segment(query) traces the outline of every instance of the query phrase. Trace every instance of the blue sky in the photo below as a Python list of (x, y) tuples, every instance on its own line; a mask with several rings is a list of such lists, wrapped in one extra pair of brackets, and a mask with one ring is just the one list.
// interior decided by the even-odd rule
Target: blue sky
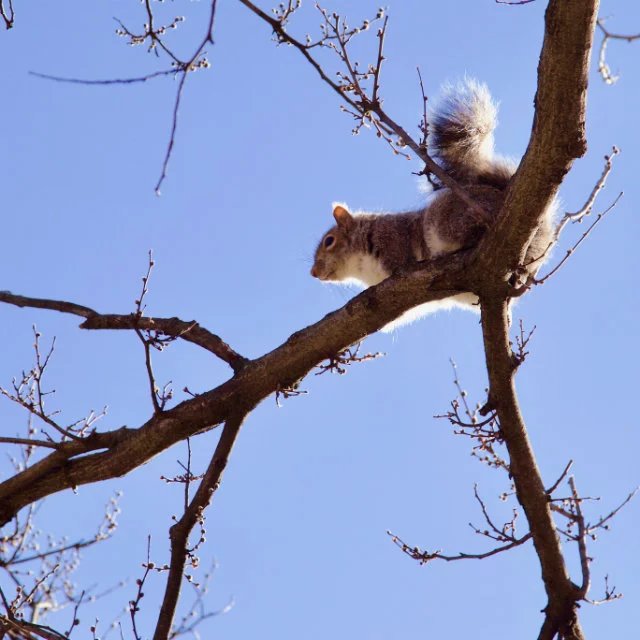
[[(152, 248), (157, 261), (147, 305), (149, 314), (198, 320), (248, 357), (256, 357), (347, 301), (353, 291), (320, 284), (308, 274), (315, 243), (329, 224), (331, 201), (344, 201), (356, 208), (402, 210), (424, 200), (413, 174), (418, 164), (393, 157), (374, 135), (350, 136), (352, 122), (339, 111), (337, 99), (292, 49), (274, 46), (267, 28), (234, 0), (220, 0), (210, 69), (190, 77), (184, 95), (175, 150), (161, 198), (153, 194), (168, 137), (175, 83), (171, 78), (130, 87), (90, 87), (52, 83), (29, 76), (28, 71), (95, 79), (137, 76), (168, 66), (116, 36), (113, 15), (136, 27), (144, 22), (143, 7), (135, 2), (16, 3), (16, 28), (0, 35), (0, 53), (5, 61), (0, 166), (3, 196), (2, 289), (33, 296), (68, 299), (107, 312), (130, 312)], [(454, 358), (469, 396), (482, 401), (486, 381), (478, 317), (454, 310), (433, 316), (391, 334), (372, 335), (363, 349), (387, 352), (385, 358), (352, 367), (347, 376), (309, 376), (302, 385), (309, 395), (287, 400), (280, 409), (270, 397), (249, 417), (209, 515), (203, 564), (220, 563), (209, 596), (213, 610), (235, 598), (233, 611), (203, 624), (203, 637), (327, 638), (530, 637), (537, 633), (545, 600), (537, 560), (530, 546), (486, 561), (420, 566), (400, 553), (384, 532), (389, 529), (422, 548), (473, 552), (488, 548), (467, 526), (481, 520), (472, 496), (475, 481), (497, 520), (510, 509), (496, 498), (508, 487), (507, 478), (472, 459), (469, 444), (432, 416), (444, 412), (455, 393), (448, 358)], [(522, 407), (545, 479), (550, 485), (571, 458), (579, 489), (603, 500), (589, 507), (592, 518), (605, 513), (640, 483), (637, 395), (639, 349), (637, 340), (638, 204), (640, 45), (612, 42), (608, 60), (621, 79), (607, 87), (592, 68), (588, 115), (589, 155), (576, 162), (560, 193), (565, 209), (578, 210), (602, 170), (603, 156), (616, 143), (622, 150), (601, 200), (601, 209), (624, 189), (622, 202), (556, 276), (518, 303), (513, 316), (537, 327), (530, 356), (517, 378)], [(509, 8), (487, 0), (460, 0), (454, 3), (391, 0), (383, 94), (389, 114), (414, 132), (422, 110), (415, 68), (420, 65), (428, 94), (467, 73), (486, 82), (501, 105), (496, 148), (516, 158), (523, 154), (530, 133), (544, 2)], [(1, 307), (2, 386), (31, 363), (32, 323), (58, 347), (50, 372), (56, 403), (70, 419), (109, 404), (103, 428), (141, 425), (151, 413), (141, 347), (134, 334), (81, 332), (75, 319), (48, 312)], [(39, 526), (60, 536), (92, 531), (109, 496), (122, 489), (120, 527), (115, 538), (84, 554), (77, 581), (105, 587), (139, 576), (149, 533), (154, 562), (166, 561), (171, 514), (180, 515), (181, 489), (159, 479), (177, 473), (187, 449), (181, 444), (127, 477), (48, 499), (39, 513)], [(595, 598), (606, 573), (626, 598), (609, 606), (581, 608), (588, 637), (621, 637), (638, 625), (640, 508), (633, 502), (591, 548)], [(228, 378), (227, 367), (188, 344), (176, 344), (155, 359), (158, 379), (199, 392)], [(201, 37), (208, 2), (176, 2), (157, 5), (167, 22), (180, 13), (188, 18), (172, 38), (187, 54)], [(86, 637), (95, 616), (106, 626), (135, 594), (131, 583), (83, 611), (77, 637)], [(612, 30), (640, 31), (640, 6), (603, 2)], [(156, 577), (147, 587), (140, 619), (150, 636), (164, 582)], [(0, 404), (3, 435), (20, 434), (26, 418), (6, 401)], [(328, 5), (358, 21), (378, 8), (359, 0)], [(214, 431), (193, 442), (197, 469), (205, 465), (218, 437)], [(292, 26), (303, 35), (319, 22), (311, 4)], [(582, 228), (568, 230), (556, 257), (580, 235)], [(576, 550), (569, 546), (566, 561), (577, 571)]]

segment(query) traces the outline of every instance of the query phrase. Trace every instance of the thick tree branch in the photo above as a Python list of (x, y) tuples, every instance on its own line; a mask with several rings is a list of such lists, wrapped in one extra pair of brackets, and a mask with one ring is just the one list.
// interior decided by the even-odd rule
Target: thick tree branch
[(551, 205), (561, 183), (575, 159), (582, 156), (586, 150), (585, 131), (585, 111), (589, 64), (599, 0), (550, 0), (545, 17), (545, 35), (538, 70), (538, 85), (535, 101), (535, 114), (531, 138), (526, 152), (508, 190), (502, 210), (494, 227), (496, 232), (485, 238), (476, 266), (479, 272), (491, 273), (497, 277), (486, 279), (497, 285), (509, 279), (509, 270), (514, 271), (523, 263), (527, 248), (547, 208)]
[(518, 499), (524, 509), (539, 559), (548, 600), (539, 640), (552, 640), (559, 634), (564, 640), (580, 640), (584, 637), (577, 618), (576, 608), (581, 592), (570, 580), (550, 510), (548, 499), (528, 437), (517, 399), (514, 382), (516, 365), (509, 341), (508, 298), (506, 283), (524, 259), (527, 248), (547, 208), (551, 205), (563, 178), (575, 158), (581, 156), (585, 151), (584, 124), (588, 66), (599, 0), (550, 0), (546, 14), (544, 42), (539, 65), (534, 124), (528, 149), (509, 188), (503, 208), (492, 233), (481, 243), (473, 269), (486, 274), (485, 295), (481, 295), (483, 335), (490, 386), (489, 400), (497, 412), (501, 429), (510, 457), (509, 463)]
[(527, 434), (517, 400), (514, 383), (515, 363), (508, 336), (507, 281), (522, 263), (528, 246), (547, 208), (551, 205), (563, 178), (575, 158), (581, 156), (585, 151), (584, 126), (588, 66), (599, 0), (550, 0), (546, 13), (545, 36), (538, 72), (538, 89), (535, 102), (536, 109), (532, 134), (527, 151), (509, 188), (503, 208), (492, 233), (481, 244), (473, 268), (486, 274), (485, 295), (481, 295), (483, 335), (490, 386), (489, 398), (498, 415), (502, 433), (510, 456), (510, 468), (519, 502), (524, 508), (540, 563), (548, 601), (539, 640), (553, 640), (558, 634), (565, 640), (580, 640), (584, 637), (576, 615), (577, 600), (581, 597), (580, 590), (570, 581), (549, 507), (548, 499)]
[(542, 570), (542, 577), (548, 597), (544, 626), (538, 640), (552, 640), (559, 631), (566, 640), (577, 640), (583, 638), (574, 608), (580, 595), (568, 575), (549, 505), (549, 498), (541, 477), (527, 433), (516, 395), (514, 376), (516, 370), (508, 334), (509, 314), (506, 300), (482, 300), (482, 327), (489, 381), (489, 397), (498, 415), (502, 434), (509, 453), (510, 470), (516, 490), (517, 497), (525, 512)]
[[(240, 406), (254, 406), (279, 389), (291, 385), (304, 376), (320, 362), (331, 357), (387, 324), (418, 304), (445, 298), (468, 288), (463, 276), (469, 254), (463, 252), (413, 268), (365, 291), (315, 324), (295, 333), (282, 345), (258, 359), (249, 362), (232, 378), (218, 387), (152, 417), (138, 429), (122, 429), (108, 433), (95, 433), (82, 440), (61, 444), (59, 449), (25, 470), (0, 484), (0, 523), (8, 522), (23, 507), (50, 494), (69, 488), (123, 475), (184, 438), (221, 423)], [(101, 316), (118, 320), (103, 328), (133, 328), (134, 316)], [(62, 310), (55, 300), (45, 307), (38, 299), (33, 306)], [(0, 301), (13, 302), (13, 296), (4, 295)], [(75, 308), (87, 308), (65, 303)], [(128, 326), (117, 326), (121, 321)], [(19, 297), (22, 302), (31, 299)]]

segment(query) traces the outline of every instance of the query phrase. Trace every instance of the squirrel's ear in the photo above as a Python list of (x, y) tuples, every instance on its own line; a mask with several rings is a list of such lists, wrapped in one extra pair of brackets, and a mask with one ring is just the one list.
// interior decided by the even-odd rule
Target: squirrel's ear
[(334, 205), (333, 214), (334, 217), (338, 226), (343, 228), (347, 228), (351, 225), (353, 221), (353, 217), (349, 211), (345, 206), (336, 204), (338, 205)]

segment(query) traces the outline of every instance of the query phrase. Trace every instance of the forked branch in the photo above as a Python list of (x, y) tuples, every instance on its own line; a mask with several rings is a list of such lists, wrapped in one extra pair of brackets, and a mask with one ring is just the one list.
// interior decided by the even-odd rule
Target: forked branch
[[(33, 72), (30, 73), (37, 77), (57, 82), (99, 86), (124, 85), (143, 83), (156, 78), (170, 76), (178, 76), (178, 84), (173, 104), (170, 133), (158, 181), (155, 186), (156, 193), (160, 196), (160, 189), (166, 177), (175, 142), (180, 107), (186, 81), (187, 75), (201, 69), (208, 69), (211, 65), (206, 56), (206, 47), (213, 44), (213, 35), (217, 4), (217, 0), (209, 0), (210, 6), (206, 29), (203, 37), (190, 56), (186, 58), (177, 55), (166, 42), (165, 37), (168, 33), (177, 28), (184, 19), (181, 15), (176, 17), (168, 24), (157, 26), (151, 0), (143, 0), (147, 20), (142, 31), (138, 33), (133, 31), (116, 18), (117, 25), (116, 34), (126, 39), (130, 46), (148, 45), (148, 51), (158, 55), (161, 51), (171, 62), (171, 69), (154, 72), (143, 76), (102, 80), (91, 80)], [(4, 0), (0, 0), (0, 11), (8, 29), (11, 25), (7, 21), (4, 5)], [(13, 20), (11, 0), (8, 0), (11, 11), (11, 24)]]
[(601, 18), (597, 20), (597, 25), (603, 36), (600, 46), (598, 61), (598, 70), (602, 78), (606, 84), (614, 84), (620, 77), (614, 74), (607, 62), (606, 57), (608, 44), (610, 40), (621, 40), (630, 43), (640, 39), (640, 33), (632, 34), (622, 34), (609, 31), (605, 26), (605, 20)]

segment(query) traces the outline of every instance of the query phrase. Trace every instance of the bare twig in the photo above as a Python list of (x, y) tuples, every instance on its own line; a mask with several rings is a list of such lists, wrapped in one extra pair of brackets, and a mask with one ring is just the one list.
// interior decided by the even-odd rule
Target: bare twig
[(319, 371), (314, 375), (321, 375), (327, 372), (333, 372), (342, 375), (347, 374), (347, 367), (354, 363), (364, 362), (384, 356), (385, 354), (381, 352), (369, 353), (362, 356), (358, 356), (361, 345), (361, 342), (354, 346), (346, 349), (328, 359), (326, 364), (322, 362), (318, 367)]
[(299, 388), (301, 380), (299, 380), (291, 384), (279, 384), (275, 391), (275, 398), (276, 406), (280, 408), (282, 405), (279, 398), (287, 399), (308, 394), (308, 391)]
[[(142, 33), (134, 33), (119, 20), (116, 34), (127, 39), (129, 44), (134, 46), (149, 42), (149, 51), (157, 54), (160, 49), (171, 61), (171, 69), (163, 70), (137, 77), (100, 80), (88, 80), (71, 77), (64, 77), (36, 72), (30, 72), (33, 76), (58, 82), (98, 86), (127, 85), (146, 82), (159, 77), (180, 76), (173, 104), (169, 138), (161, 167), (160, 175), (155, 187), (156, 194), (160, 195), (160, 188), (165, 180), (176, 139), (179, 111), (185, 85), (188, 74), (211, 66), (207, 58), (205, 49), (209, 44), (213, 45), (213, 33), (217, 4), (217, 0), (210, 0), (210, 9), (205, 34), (191, 56), (185, 59), (180, 58), (164, 43), (164, 35), (176, 28), (184, 19), (179, 15), (169, 25), (156, 26), (150, 0), (144, 0), (147, 22)], [(3, 0), (0, 0), (0, 9), (4, 18)]]
[(185, 476), (184, 489), (184, 508), (185, 512), (188, 508), (190, 483), (194, 477), (191, 471), (191, 445), (190, 438), (187, 438), (186, 440), (188, 456), (187, 457), (187, 464)]
[[(45, 407), (45, 397), (51, 395), (54, 391), (44, 391), (42, 384), (43, 378), (52, 355), (55, 349), (55, 336), (47, 354), (43, 356), (40, 347), (40, 340), (41, 334), (33, 326), (35, 362), (32, 368), (28, 372), (23, 371), (21, 378), (12, 380), (12, 392), (0, 386), (0, 394), (23, 407), (31, 414), (39, 419), (59, 433), (62, 437), (60, 442), (67, 440), (81, 440), (93, 420), (89, 417), (84, 420), (79, 420), (65, 427), (61, 426), (54, 418), (58, 411), (47, 411)], [(44, 435), (47, 439), (53, 442), (52, 438), (45, 431)], [(76, 427), (82, 422), (86, 425), (79, 429)], [(35, 432), (30, 428), (30, 433)]]
[(453, 372), (454, 379), (453, 381), (456, 388), (458, 392), (458, 395), (462, 402), (464, 407), (465, 413), (469, 419), (469, 423), (473, 424), (477, 423), (477, 417), (475, 412), (471, 412), (470, 408), (467, 401), (467, 393), (462, 387), (458, 377), (457, 366), (454, 360), (450, 357), (450, 362)]
[(524, 329), (523, 322), (520, 318), (519, 323), (519, 334), (516, 335), (516, 343), (517, 351), (513, 353), (514, 361), (514, 366), (519, 367), (525, 360), (529, 353), (526, 348), (532, 337), (536, 329), (535, 324), (533, 327), (525, 336), (525, 331)]
[(573, 464), (573, 460), (569, 460), (563, 471), (559, 477), (556, 481), (547, 491), (547, 495), (551, 497), (557, 488), (567, 475)]
[[(80, 540), (67, 544), (56, 544), (50, 535), (48, 539), (49, 548), (44, 548), (33, 529), (33, 525), (28, 517), (18, 536), (14, 536), (14, 552), (4, 559), (0, 560), (0, 567), (11, 571), (16, 566), (36, 561), (40, 561), (53, 555), (61, 557), (68, 551), (75, 551), (92, 546), (111, 537), (117, 528), (117, 518), (120, 512), (118, 502), (121, 494), (117, 493), (107, 502), (103, 519), (93, 537), (85, 540)], [(23, 555), (25, 547), (35, 550), (30, 554)], [(7, 539), (1, 540), (6, 543)]]
[[(421, 72), (419, 67), (416, 67), (419, 81), (423, 111), (422, 117), (418, 127), (421, 133), (419, 145), (426, 155), (428, 151), (428, 142), (429, 128), (427, 107), (428, 99), (425, 90)], [(414, 175), (425, 176), (433, 191), (440, 189), (442, 185), (441, 183), (434, 179), (432, 174), (428, 169), (426, 163), (422, 170), (418, 172), (414, 172)]]
[(583, 600), (586, 596), (590, 587), (590, 571), (589, 567), (590, 559), (587, 552), (586, 541), (587, 530), (584, 518), (582, 513), (581, 502), (575, 483), (574, 477), (570, 475), (568, 482), (571, 489), (575, 511), (575, 519), (578, 529), (576, 540), (578, 546), (582, 577), (582, 582), (578, 590), (578, 596)]
[(388, 16), (384, 16), (383, 26), (378, 30), (377, 35), (379, 44), (376, 64), (374, 70), (374, 74), (372, 96), (371, 100), (374, 104), (379, 103), (380, 77), (383, 62), (385, 58), (383, 54), (384, 46), (384, 42), (388, 21)]
[[(608, 177), (613, 167), (613, 160), (620, 152), (618, 148), (614, 145), (610, 154), (604, 156), (605, 164), (601, 175), (594, 186), (583, 206), (577, 212), (566, 212), (555, 228), (551, 240), (541, 255), (536, 256), (523, 265), (524, 269), (544, 260), (553, 247), (557, 244), (567, 224), (572, 223), (572, 224), (581, 223), (585, 217), (591, 214), (597, 198), (600, 193), (604, 188)], [(523, 291), (527, 289), (536, 280), (530, 278), (531, 281), (525, 284)], [(572, 252), (575, 246), (567, 254), (566, 259)]]
[[(568, 522), (566, 528), (557, 529), (566, 539), (577, 544), (582, 576), (580, 587), (576, 587), (576, 598), (597, 604), (614, 600), (622, 596), (615, 593), (615, 588), (609, 589), (607, 578), (605, 582), (605, 599), (597, 601), (592, 601), (587, 598), (591, 583), (590, 564), (592, 558), (588, 555), (587, 544), (587, 538), (596, 539), (596, 530), (609, 528), (608, 522), (636, 495), (638, 489), (634, 490), (613, 510), (593, 523), (587, 521), (583, 512), (582, 504), (587, 501), (600, 499), (579, 496), (574, 477), (570, 475), (568, 482), (571, 493), (569, 497), (551, 499), (550, 504), (551, 510), (565, 518)], [(561, 477), (565, 477), (569, 469), (570, 463), (565, 469)], [(556, 488), (560, 481), (559, 479), (551, 490)]]
[(472, 553), (460, 552), (455, 555), (443, 554), (440, 550), (432, 552), (422, 550), (418, 547), (409, 545), (397, 536), (389, 531), (387, 533), (395, 544), (405, 553), (422, 564), (435, 560), (453, 561), (470, 559), (481, 560), (509, 550), (521, 545), (531, 539), (530, 532), (521, 537), (516, 537), (516, 521), (519, 513), (514, 508), (512, 518), (499, 528), (493, 521), (488, 512), (486, 505), (478, 493), (477, 485), (474, 485), (474, 496), (480, 507), (487, 527), (481, 529), (470, 523), (469, 524), (476, 534), (482, 536), (500, 544), (500, 545), (486, 552), (480, 553)]
[(573, 213), (566, 213), (563, 218), (557, 226), (554, 235), (556, 241), (559, 237), (568, 222), (575, 223), (579, 223), (586, 216), (590, 214), (592, 210), (598, 195), (604, 189), (608, 177), (613, 167), (613, 160), (621, 151), (614, 145), (611, 150), (610, 154), (604, 156), (605, 164), (602, 173), (600, 177), (594, 186), (585, 203), (579, 210)]
[(533, 284), (540, 285), (544, 283), (562, 267), (573, 254), (578, 247), (590, 234), (595, 227), (610, 211), (614, 209), (623, 195), (621, 191), (614, 200), (605, 210), (598, 214), (592, 223), (588, 228), (567, 252), (559, 262), (546, 274), (541, 278), (533, 278)]
[(6, 7), (5, 4), (5, 0), (0, 0), (0, 16), (3, 20), (5, 24), (5, 28), (8, 30), (12, 28), (14, 24), (15, 15), (12, 0), (6, 0)]
[(68, 639), (73, 629), (78, 625), (79, 625), (80, 621), (77, 616), (79, 607), (82, 603), (83, 597), (84, 599), (85, 592), (83, 591), (80, 596), (78, 600), (75, 604), (72, 615), (72, 618), (68, 629), (65, 634)]
[[(509, 465), (496, 449), (496, 445), (504, 444), (495, 410), (489, 401), (482, 407), (479, 403), (472, 409), (467, 400), (467, 392), (463, 388), (458, 376), (456, 363), (450, 358), (457, 395), (450, 403), (451, 409), (447, 413), (434, 416), (439, 419), (446, 419), (455, 427), (454, 434), (468, 437), (475, 441), (471, 454), (481, 462), (493, 468), (501, 468), (509, 472)], [(478, 415), (487, 416), (484, 420), (479, 420)]]
[(199, 585), (193, 582), (190, 583), (194, 591), (195, 596), (191, 606), (181, 618), (179, 622), (173, 626), (172, 630), (169, 636), (169, 640), (188, 634), (192, 634), (196, 640), (200, 637), (196, 630), (201, 623), (210, 618), (228, 613), (235, 605), (233, 598), (230, 598), (228, 602), (222, 608), (208, 611), (205, 607), (205, 597), (208, 593), (210, 581), (217, 566), (215, 560), (209, 570), (204, 576)]
[[(148, 335), (145, 337), (139, 328), (135, 326), (134, 331), (143, 345), (145, 356), (145, 363), (153, 407), (155, 413), (159, 413), (164, 410), (165, 401), (155, 381), (150, 350), (151, 348), (151, 341)], [(146, 274), (142, 279), (142, 289), (139, 297), (135, 302), (136, 307), (135, 314), (136, 319), (143, 316), (145, 308), (144, 299), (148, 291), (148, 285), (154, 265), (152, 251), (148, 252), (148, 266)]]
[(619, 511), (627, 505), (637, 494), (640, 488), (637, 488), (629, 493), (625, 499), (615, 508), (605, 516), (601, 517), (593, 524), (587, 524), (586, 528), (588, 535), (595, 530), (601, 528), (606, 530), (608, 527), (608, 522), (617, 515)]
[(630, 43), (636, 40), (640, 39), (640, 33), (634, 34), (620, 34), (611, 32), (604, 26), (605, 20), (602, 18), (598, 18), (597, 25), (603, 35), (603, 38), (600, 47), (598, 59), (598, 70), (602, 78), (606, 84), (614, 84), (620, 77), (612, 73), (611, 69), (606, 61), (606, 51), (609, 40), (621, 40)]
[(146, 563), (143, 563), (144, 572), (142, 578), (138, 578), (136, 581), (137, 588), (135, 598), (129, 602), (129, 609), (133, 633), (135, 640), (141, 640), (141, 637), (138, 631), (136, 618), (137, 614), (140, 610), (140, 603), (145, 594), (144, 593), (143, 588), (146, 580), (149, 574), (155, 567), (150, 558), (151, 537), (150, 534), (147, 538), (147, 558)]
[(624, 595), (621, 593), (616, 593), (616, 586), (609, 586), (609, 579), (608, 575), (605, 575), (605, 593), (604, 597), (600, 599), (594, 600), (587, 598), (583, 599), (590, 604), (595, 605), (599, 605), (609, 603), (616, 600), (621, 599)]
[(495, 525), (490, 516), (486, 505), (478, 493), (477, 483), (474, 486), (474, 497), (479, 504), (486, 523), (490, 529), (485, 528), (481, 529), (470, 523), (469, 524), (476, 534), (481, 535), (495, 541), (503, 543), (516, 541), (516, 524), (518, 517), (518, 512), (514, 508), (511, 520), (504, 523), (500, 528)]
[[(113, 498), (108, 502), (103, 521), (92, 539), (67, 545), (64, 538), (59, 542), (49, 534), (45, 534), (34, 525), (34, 508), (31, 504), (25, 517), (17, 517), (11, 532), (0, 538), (0, 550), (2, 554), (0, 565), (5, 574), (15, 587), (15, 596), (9, 603), (4, 593), (0, 591), (7, 615), (0, 615), (0, 632), (8, 631), (11, 638), (29, 640), (39, 637), (49, 640), (66, 640), (78, 623), (78, 609), (87, 599), (88, 591), (84, 591), (78, 596), (74, 595), (75, 586), (70, 575), (78, 568), (80, 549), (97, 543), (111, 536), (116, 527), (117, 508), (117, 498)], [(74, 608), (68, 631), (63, 633), (41, 624), (41, 618), (50, 613), (60, 610), (70, 605)], [(89, 597), (94, 602), (100, 595)], [(32, 583), (29, 587), (24, 580)]]
[(198, 60), (204, 52), (205, 48), (208, 44), (213, 44), (213, 33), (217, 4), (217, 0), (211, 0), (209, 18), (205, 35), (193, 54), (190, 59), (176, 67), (182, 74), (178, 86), (172, 114), (172, 120), (169, 139), (161, 170), (161, 174), (155, 187), (156, 194), (160, 195), (160, 188), (166, 177), (169, 163), (175, 142), (175, 137), (177, 128), (180, 103), (188, 72), (193, 71), (198, 68), (207, 68), (210, 66), (207, 58), (202, 58), (198, 63)]
[(156, 78), (163, 77), (171, 75), (175, 76), (178, 72), (174, 68), (166, 70), (154, 72), (143, 76), (127, 78), (96, 80), (57, 76), (33, 71), (29, 71), (29, 75), (43, 79), (49, 80), (62, 83), (88, 85), (106, 85), (123, 85), (143, 83)]
[(484, 553), (473, 554), (460, 552), (456, 555), (448, 555), (441, 553), (441, 551), (430, 552), (421, 550), (419, 547), (409, 545), (392, 532), (387, 531), (393, 542), (405, 553), (417, 561), (422, 565), (434, 560), (443, 560), (448, 562), (462, 560), (482, 560), (517, 547), (531, 539), (531, 532), (507, 544), (496, 547)]

